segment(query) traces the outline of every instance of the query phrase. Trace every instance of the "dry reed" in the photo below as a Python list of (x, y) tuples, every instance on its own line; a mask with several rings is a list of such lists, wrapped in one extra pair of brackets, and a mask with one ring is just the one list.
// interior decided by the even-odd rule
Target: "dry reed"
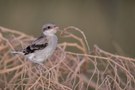
[[(71, 26), (63, 29), (61, 33), (61, 37), (63, 38), (70, 39), (74, 39), (78, 41), (80, 43), (74, 42), (69, 42), (59, 43), (58, 47), (51, 58), (43, 63), (43, 66), (38, 65), (33, 63), (28, 60), (26, 60), (23, 56), (19, 56), (11, 54), (11, 51), (20, 48), (22, 48), (34, 39), (33, 37), (20, 32), (2, 27), (0, 27), (0, 89), (11, 90), (134, 90), (135, 86), (135, 59), (130, 58), (112, 54), (105, 51), (101, 49), (97, 46), (95, 44), (94, 49), (90, 51), (88, 43), (84, 33), (79, 29), (75, 27)], [(75, 53), (70, 51), (66, 51), (67, 47), (72, 47), (76, 48), (82, 52), (83, 53)], [(72, 34), (72, 31), (80, 32), (82, 35), (82, 37)]]

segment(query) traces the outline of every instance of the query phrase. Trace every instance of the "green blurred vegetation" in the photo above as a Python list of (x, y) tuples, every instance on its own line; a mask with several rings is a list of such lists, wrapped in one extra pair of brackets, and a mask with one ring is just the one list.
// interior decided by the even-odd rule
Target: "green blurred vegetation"
[(2, 26), (13, 29), (19, 30), (28, 34), (36, 36), (40, 35), (41, 31), (42, 24), (52, 22), (57, 24), (62, 27), (64, 27), (72, 25), (77, 27), (83, 30), (87, 37), (89, 42), (91, 49), (93, 45), (96, 44), (101, 48), (107, 51), (133, 57), (135, 57), (135, 44), (134, 40), (135, 36), (135, 24), (135, 1), (131, 0), (28, 0), (1, 0), (0, 3), (0, 26)]

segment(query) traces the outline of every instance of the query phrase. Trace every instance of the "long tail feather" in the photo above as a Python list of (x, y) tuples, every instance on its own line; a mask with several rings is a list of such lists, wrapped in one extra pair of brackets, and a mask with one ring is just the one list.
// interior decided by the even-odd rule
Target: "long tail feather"
[(17, 54), (24, 55), (24, 53), (19, 51), (11, 51), (12, 54)]

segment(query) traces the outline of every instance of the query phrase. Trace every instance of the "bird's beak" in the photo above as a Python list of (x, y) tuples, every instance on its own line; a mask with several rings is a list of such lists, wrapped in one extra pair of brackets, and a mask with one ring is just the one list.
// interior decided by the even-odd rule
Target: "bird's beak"
[(58, 32), (59, 31), (59, 27), (57, 26), (55, 26), (55, 28)]

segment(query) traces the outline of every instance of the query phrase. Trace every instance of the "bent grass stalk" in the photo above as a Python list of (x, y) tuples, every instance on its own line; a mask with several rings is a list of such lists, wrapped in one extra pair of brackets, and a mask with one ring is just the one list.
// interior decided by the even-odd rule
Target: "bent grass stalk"
[[(135, 59), (127, 57), (112, 54), (101, 49), (97, 46), (95, 45), (91, 51), (90, 50), (87, 39), (85, 35), (82, 30), (73, 26), (70, 26), (65, 28), (61, 31), (61, 37), (64, 38), (70, 39), (74, 39), (81, 43), (79, 43), (79, 44), (75, 42), (68, 42), (66, 41), (62, 43), (59, 43), (58, 47), (51, 58), (47, 61), (43, 63), (43, 64), (39, 69), (39, 65), (33, 63), (25, 59), (24, 57), (15, 55), (12, 54), (11, 51), (15, 50), (19, 47), (20, 48), (22, 48), (25, 43), (29, 42), (34, 39), (33, 37), (18, 31), (9, 29), (2, 27), (0, 27), (0, 88), (3, 89), (13, 90), (17, 89), (26, 90), (44, 90), (42, 89), (51, 90), (89, 90), (93, 89), (100, 90), (108, 90), (106, 89), (115, 90), (130, 90), (135, 88)], [(66, 51), (66, 47), (71, 47), (76, 48), (82, 52), (83, 53), (75, 53), (72, 51)], [(72, 31), (81, 32), (79, 33), (83, 36), (78, 36), (72, 33)]]

